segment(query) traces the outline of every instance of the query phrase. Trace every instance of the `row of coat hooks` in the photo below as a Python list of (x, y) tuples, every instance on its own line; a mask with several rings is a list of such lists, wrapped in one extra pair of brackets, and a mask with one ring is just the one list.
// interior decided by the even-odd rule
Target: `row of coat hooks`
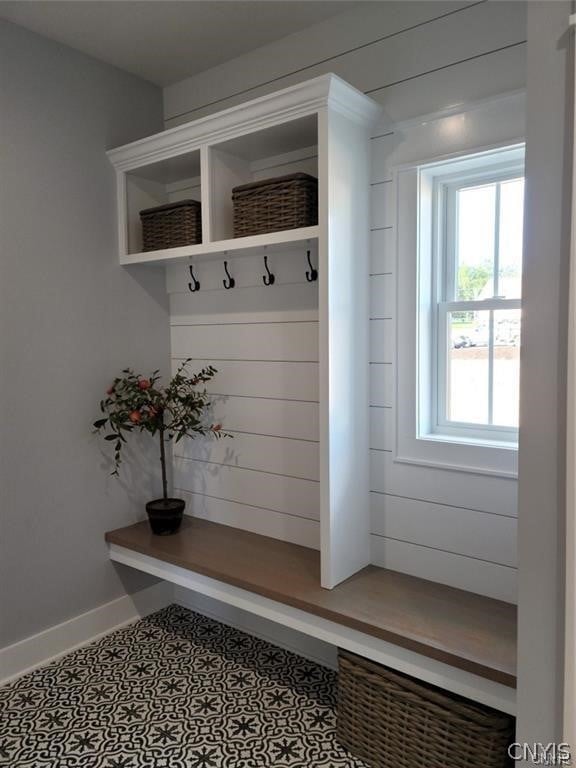
[[(311, 262), (311, 254), (309, 249), (306, 256), (309, 269), (305, 272), (307, 282), (315, 282), (318, 278), (318, 271), (313, 266)], [(275, 281), (275, 276), (270, 270), (268, 264), (268, 257), (266, 254), (263, 258), (266, 272), (262, 277), (263, 282), (265, 286), (273, 285)], [(222, 280), (224, 288), (228, 290), (234, 288), (236, 284), (235, 280), (230, 273), (228, 269), (228, 263), (225, 259), (224, 264), (224, 269), (226, 277)], [(194, 293), (200, 290), (200, 283), (194, 274), (193, 265), (189, 265), (189, 269), (191, 280), (188, 284), (189, 291)]]

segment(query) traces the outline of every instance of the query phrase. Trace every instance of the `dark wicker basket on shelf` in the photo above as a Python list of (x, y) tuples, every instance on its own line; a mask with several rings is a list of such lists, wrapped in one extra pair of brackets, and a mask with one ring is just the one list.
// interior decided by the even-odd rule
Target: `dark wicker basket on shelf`
[(143, 240), (143, 251), (157, 250), (199, 243), (202, 241), (201, 208), (200, 202), (193, 200), (184, 200), (140, 211)]
[(232, 189), (234, 238), (316, 225), (318, 221), (318, 182), (316, 178), (304, 173), (297, 173), (240, 186)]
[(506, 768), (512, 764), (506, 750), (514, 738), (514, 721), (511, 717), (395, 672), (350, 653), (339, 650), (339, 688), (337, 738), (342, 745), (373, 768)]

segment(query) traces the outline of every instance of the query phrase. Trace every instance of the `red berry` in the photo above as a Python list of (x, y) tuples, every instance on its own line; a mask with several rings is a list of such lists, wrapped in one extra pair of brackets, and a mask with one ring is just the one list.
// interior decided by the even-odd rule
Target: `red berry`
[(141, 420), (141, 412), (137, 410), (136, 410), (132, 412), (131, 412), (129, 416), (130, 421), (135, 424), (139, 423)]
[(151, 381), (148, 379), (139, 379), (138, 382), (138, 386), (141, 390), (145, 390), (149, 389), (152, 385), (151, 386)]

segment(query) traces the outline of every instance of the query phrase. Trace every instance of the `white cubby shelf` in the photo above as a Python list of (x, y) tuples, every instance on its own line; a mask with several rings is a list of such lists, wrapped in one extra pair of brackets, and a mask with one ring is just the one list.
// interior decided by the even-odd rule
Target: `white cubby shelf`
[(200, 261), (218, 258), (230, 258), (262, 252), (262, 254), (271, 253), (280, 254), (284, 251), (292, 251), (295, 245), (302, 244), (313, 246), (317, 244), (319, 230), (318, 226), (288, 230), (245, 237), (171, 248), (159, 250), (120, 255), (120, 263), (124, 265), (145, 264), (156, 266), (188, 260)]
[[(319, 431), (319, 509), (321, 585), (330, 589), (370, 563), (369, 446), (369, 277), (370, 133), (382, 110), (377, 103), (332, 73), (281, 90), (107, 152), (117, 174), (119, 257), (120, 265), (169, 265), (168, 274), (189, 262), (275, 254), (287, 265), (296, 252), (310, 250), (319, 276), (314, 285), (317, 312)], [(235, 186), (297, 172), (307, 173), (318, 178), (318, 223), (314, 226), (234, 239), (232, 193)], [(202, 243), (143, 253), (139, 212), (143, 209), (184, 199), (197, 199), (202, 205)], [(296, 303), (302, 300), (302, 290), (295, 284), (290, 295)], [(200, 311), (205, 302), (201, 292), (194, 298), (194, 311)]]

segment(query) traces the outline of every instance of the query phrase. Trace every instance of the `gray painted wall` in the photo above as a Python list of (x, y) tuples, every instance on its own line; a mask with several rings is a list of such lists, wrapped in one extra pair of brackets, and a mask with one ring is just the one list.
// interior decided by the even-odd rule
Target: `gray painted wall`
[(127, 364), (143, 369), (168, 368), (169, 337), (163, 274), (152, 270), (128, 272), (117, 264), (115, 183), (105, 150), (162, 129), (162, 91), (132, 76), (10, 24), (0, 26), (0, 180), (0, 390), (1, 418), (0, 479), (0, 646), (4, 646), (91, 609), (140, 586), (109, 563), (103, 537), (105, 530), (133, 522), (142, 516), (142, 501), (154, 493), (149, 478), (136, 495), (111, 477), (90, 426), (97, 413), (98, 401), (113, 375)]
[(561, 738), (563, 576), (563, 544), (565, 433), (566, 347), (570, 193), (569, 111), (573, 108), (569, 97), (570, 37), (568, 25), (571, 2), (529, 2), (528, 8), (526, 204), (523, 329), (519, 469), (519, 526), (518, 741), (547, 743)]

